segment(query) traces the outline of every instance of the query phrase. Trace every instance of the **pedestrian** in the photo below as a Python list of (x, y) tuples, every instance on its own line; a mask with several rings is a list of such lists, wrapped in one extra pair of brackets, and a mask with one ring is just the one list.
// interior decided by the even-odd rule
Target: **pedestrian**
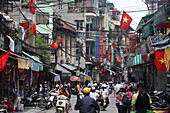
[(71, 95), (71, 89), (70, 85), (71, 87), (70, 83), (67, 84), (67, 88), (69, 95), (68, 99), (69, 97), (68, 102), (68, 110), (69, 110), (73, 109), (71, 107), (71, 101), (70, 103)]
[(149, 94), (145, 93), (144, 90), (144, 84), (143, 83), (139, 83), (138, 82), (137, 87), (138, 92), (137, 93), (133, 95), (132, 100), (132, 102), (131, 102), (133, 105), (133, 111), (137, 110), (136, 111), (136, 113), (147, 113), (147, 110), (150, 110), (150, 105), (152, 102), (151, 98), (150, 98)]
[(114, 95), (115, 97), (118, 91), (119, 91), (121, 86), (122, 86), (120, 82), (120, 80), (117, 85), (116, 83), (116, 86), (114, 88)]
[(124, 89), (124, 87), (122, 86), (118, 88), (120, 89), (119, 90), (116, 94), (116, 104), (118, 111), (118, 113), (126, 113), (125, 106), (124, 107), (122, 100), (123, 102), (123, 98), (125, 94)]
[(80, 87), (80, 82), (78, 82), (76, 88), (77, 101), (77, 103), (80, 98), (80, 90), (81, 92)]
[(16, 111), (20, 111), (21, 110), (20, 107), (20, 103), (21, 99), (19, 94), (13, 90), (14, 104), (14, 110)]
[(83, 91), (84, 97), (79, 100), (78, 101), (76, 105), (75, 106), (75, 110), (79, 110), (79, 113), (96, 113), (97, 110), (100, 111), (99, 105), (97, 103), (94, 99), (89, 96), (90, 92), (90, 89), (86, 87), (86, 88), (83, 89)]

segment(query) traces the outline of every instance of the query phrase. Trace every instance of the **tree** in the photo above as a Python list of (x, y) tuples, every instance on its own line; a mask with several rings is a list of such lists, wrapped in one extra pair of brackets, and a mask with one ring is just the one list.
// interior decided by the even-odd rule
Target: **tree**
[[(36, 52), (44, 56), (46, 58), (44, 59), (45, 58), (40, 58), (41, 61), (46, 64), (50, 64), (50, 56), (51, 52), (47, 50), (36, 50)], [(36, 47), (40, 47), (44, 48), (45, 47), (49, 47), (49, 45), (46, 41), (45, 43), (45, 38), (42, 36), (38, 36), (36, 39), (35, 47), (36, 45)]]

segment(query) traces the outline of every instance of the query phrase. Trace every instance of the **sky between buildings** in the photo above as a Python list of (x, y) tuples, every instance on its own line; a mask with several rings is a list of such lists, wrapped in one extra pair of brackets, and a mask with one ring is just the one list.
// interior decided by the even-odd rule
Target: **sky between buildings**
[(132, 18), (133, 20), (131, 24), (131, 27), (134, 29), (136, 29), (137, 26), (142, 17), (148, 14), (147, 7), (143, 1), (141, 0), (108, 0), (108, 2), (110, 2), (114, 4), (115, 8), (117, 8), (120, 12), (121, 10), (121, 15), (123, 11), (123, 10), (129, 14)]

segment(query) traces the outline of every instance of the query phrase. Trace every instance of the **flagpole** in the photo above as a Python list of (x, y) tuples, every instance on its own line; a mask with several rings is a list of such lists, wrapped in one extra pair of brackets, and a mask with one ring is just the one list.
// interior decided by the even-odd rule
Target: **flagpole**
[[(19, 7), (21, 11), (22, 9), (22, 0), (19, 1)], [(19, 21), (21, 24), (22, 20), (21, 13), (19, 13)]]

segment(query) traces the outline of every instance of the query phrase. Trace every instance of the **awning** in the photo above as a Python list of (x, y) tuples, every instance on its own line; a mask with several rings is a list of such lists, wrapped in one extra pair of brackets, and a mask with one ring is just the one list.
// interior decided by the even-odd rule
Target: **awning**
[(55, 68), (57, 70), (61, 71), (63, 73), (71, 74), (71, 72), (67, 70), (58, 64), (57, 64)]
[(159, 42), (153, 43), (152, 46), (158, 46), (167, 44), (169, 40), (169, 38), (166, 39)]
[(39, 60), (35, 58), (27, 53), (23, 51), (22, 52), (23, 54), (36, 62), (38, 62), (39, 67), (39, 71), (43, 71), (43, 63)]
[(133, 59), (133, 65), (137, 65), (143, 63), (143, 61), (142, 54), (138, 54), (140, 55), (136, 55)]
[(56, 77), (55, 78), (54, 80), (56, 81), (60, 81), (60, 75), (53, 72), (49, 72)]
[(65, 64), (58, 64), (61, 66), (65, 68), (70, 71), (73, 71), (77, 69), (77, 68), (71, 65)]
[(95, 17), (98, 16), (94, 13), (85, 13), (85, 16), (90, 17)]

